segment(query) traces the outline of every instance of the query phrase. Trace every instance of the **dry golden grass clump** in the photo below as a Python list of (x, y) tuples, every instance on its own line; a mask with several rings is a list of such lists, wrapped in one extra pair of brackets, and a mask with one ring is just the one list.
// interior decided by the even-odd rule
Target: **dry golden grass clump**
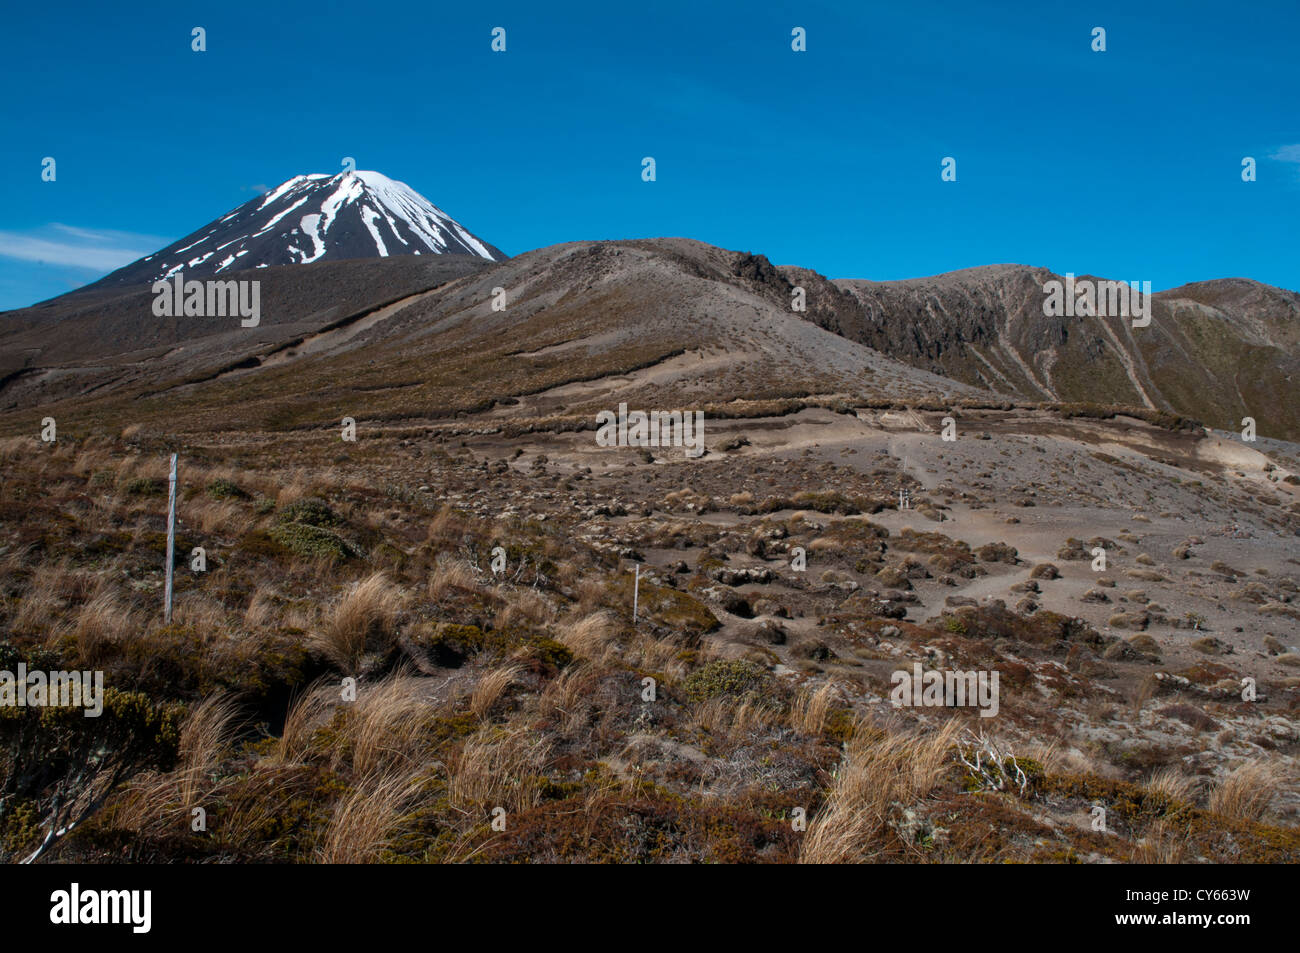
[(334, 767), (338, 769), (346, 765), (354, 776), (365, 776), (416, 766), (420, 763), (427, 724), (439, 711), (424, 698), (425, 680), (398, 672), (373, 683), (358, 684), (356, 701), (337, 709), (334, 723), (336, 728), (330, 753)]
[(427, 594), (433, 602), (440, 603), (448, 599), (457, 597), (462, 594), (478, 592), (480, 588), (478, 578), (468, 563), (462, 559), (444, 557), (440, 557), (437, 562), (427, 584)]
[(519, 677), (523, 670), (523, 665), (511, 664), (489, 670), (480, 677), (472, 693), (469, 704), (470, 711), (481, 721), (488, 719), (494, 707), (510, 687)]
[(72, 652), (80, 665), (92, 666), (103, 661), (111, 651), (133, 633), (134, 627), (130, 609), (122, 605), (116, 592), (105, 589), (84, 605), (78, 613), (71, 634)]
[(1242, 765), (1226, 776), (1212, 792), (1208, 804), (1208, 809), (1213, 813), (1244, 820), (1259, 820), (1266, 814), (1275, 796), (1286, 780), (1282, 772), (1273, 764), (1263, 761), (1251, 761)]
[(820, 737), (826, 726), (829, 715), (840, 692), (834, 682), (827, 681), (813, 692), (805, 688), (801, 689), (791, 707), (790, 714), (790, 724), (794, 730), (808, 737)]
[(319, 863), (338, 864), (373, 863), (400, 832), (403, 816), (420, 791), (420, 783), (405, 772), (367, 774), (334, 810), (313, 858)]
[(20, 600), (11, 625), (13, 630), (23, 632), (33, 632), (46, 629), (57, 614), (63, 600), (62, 590), (68, 574), (62, 567), (38, 566), (34, 572), (26, 590)]
[(230, 501), (207, 500), (192, 501), (186, 508), (187, 521), (205, 534), (219, 534), (224, 536), (238, 538), (247, 533), (254, 523), (254, 517), (247, 507)]
[(255, 592), (243, 616), (243, 621), (246, 626), (252, 629), (267, 628), (279, 615), (274, 592), (266, 587), (259, 587)]
[(584, 662), (579, 661), (570, 665), (544, 688), (534, 699), (531, 708), (542, 721), (556, 719), (561, 735), (570, 735), (586, 724), (590, 706), (589, 699), (591, 691), (601, 672)]
[(1140, 681), (1134, 690), (1134, 695), (1132, 701), (1132, 712), (1135, 719), (1139, 717), (1145, 704), (1156, 695), (1160, 684), (1154, 673), (1149, 673)]
[(374, 573), (356, 585), (338, 602), (323, 629), (313, 635), (312, 644), (344, 671), (355, 672), (367, 651), (377, 646), (390, 647), (396, 631), (397, 618), (403, 606), (404, 599), (402, 591), (386, 572)]
[(1160, 819), (1150, 826), (1144, 835), (1138, 841), (1131, 855), (1131, 862), (1137, 864), (1177, 864), (1184, 860), (1186, 853), (1185, 840), (1176, 827), (1164, 819)]
[(960, 723), (952, 719), (938, 730), (924, 735), (916, 731), (891, 732), (862, 721), (855, 728), (823, 808), (809, 825), (799, 860), (803, 863), (869, 862), (880, 858), (896, 846), (886, 826), (890, 807), (896, 802), (909, 805), (924, 798), (937, 788), (952, 760)]
[(177, 764), (169, 771), (149, 771), (138, 776), (115, 798), (111, 813), (113, 822), (121, 828), (160, 837), (189, 825), (195, 807), (211, 808), (214, 797), (224, 785), (220, 768), (230, 753), (237, 729), (238, 711), (234, 699), (226, 693), (218, 693), (203, 700), (193, 707), (182, 724)]
[(34, 438), (25, 436), (14, 436), (0, 439), (0, 460), (9, 461), (15, 461), (23, 459), (33, 451), (38, 444)]
[(272, 762), (282, 764), (292, 763), (303, 759), (309, 751), (313, 732), (326, 720), (341, 696), (337, 684), (322, 678), (307, 686), (293, 700), (286, 715), (283, 727), (270, 756)]
[(529, 588), (502, 587), (495, 591), (503, 602), (493, 622), (498, 629), (506, 630), (520, 624), (547, 625), (552, 622), (556, 614), (551, 602), (542, 594)]
[(446, 545), (459, 542), (468, 528), (468, 521), (448, 505), (444, 505), (429, 524), (426, 541), (433, 544)]
[(187, 810), (198, 804), (200, 795), (211, 782), (218, 766), (226, 755), (234, 733), (234, 724), (237, 718), (237, 709), (231, 697), (223, 692), (205, 698), (191, 712), (182, 728), (179, 747), (180, 765), (177, 770), (180, 780), (180, 801)]
[(574, 624), (562, 626), (556, 638), (577, 656), (597, 661), (601, 659), (619, 636), (621, 627), (618, 619), (612, 612), (602, 610), (587, 615)]
[(1184, 774), (1175, 767), (1165, 767), (1154, 773), (1143, 786), (1150, 792), (1163, 795), (1175, 801), (1187, 804), (1194, 803), (1197, 787), (1196, 780)]
[(449, 794), (453, 807), (462, 810), (490, 810), (494, 807), (502, 807), (511, 812), (535, 807), (541, 800), (545, 769), (550, 755), (550, 743), (545, 737), (523, 726), (497, 727), (485, 726), (467, 740), (451, 767)]
[(590, 614), (606, 603), (610, 594), (610, 588), (606, 582), (598, 576), (589, 575), (580, 580), (577, 585), (577, 591), (578, 607), (583, 613)]
[(691, 714), (691, 724), (703, 731), (723, 746), (733, 746), (751, 739), (755, 732), (773, 725), (778, 721), (780, 714), (776, 705), (748, 694), (739, 698), (727, 694), (696, 703)]

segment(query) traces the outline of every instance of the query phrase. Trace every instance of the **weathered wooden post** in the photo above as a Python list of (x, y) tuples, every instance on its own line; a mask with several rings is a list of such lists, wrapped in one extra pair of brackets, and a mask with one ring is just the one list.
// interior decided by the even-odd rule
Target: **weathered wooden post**
[(637, 619), (639, 595), (639, 563), (634, 564), (634, 593), (633, 622), (635, 626)]
[(170, 460), (169, 489), (169, 502), (166, 549), (165, 590), (165, 623), (170, 625), (172, 612), (174, 557), (174, 542), (177, 472), (177, 453), (172, 453)]

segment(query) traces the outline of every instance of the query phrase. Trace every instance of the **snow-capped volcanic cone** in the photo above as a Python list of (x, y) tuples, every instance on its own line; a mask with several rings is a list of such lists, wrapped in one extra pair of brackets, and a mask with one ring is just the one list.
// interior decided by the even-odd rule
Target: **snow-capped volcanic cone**
[(204, 278), (254, 268), (331, 260), (413, 255), (467, 255), (498, 262), (508, 256), (479, 238), (404, 183), (369, 170), (333, 174), (311, 174), (297, 176), (160, 251), (117, 270), (89, 287), (104, 287), (146, 284), (182, 273), (188, 278)]

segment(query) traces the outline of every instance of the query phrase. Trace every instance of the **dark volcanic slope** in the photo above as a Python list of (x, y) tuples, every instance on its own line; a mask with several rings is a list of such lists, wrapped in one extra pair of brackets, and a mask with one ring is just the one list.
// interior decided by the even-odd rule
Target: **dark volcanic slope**
[[(299, 303), (264, 287), (262, 326), (245, 330), (236, 319), (154, 318), (142, 293), (131, 315), (99, 317), (93, 331), (106, 341), (136, 325), (140, 350), (71, 365), (44, 359), (69, 352), (59, 325), (27, 332), (26, 345), (42, 347), (42, 357), (0, 389), (0, 426), (26, 427), (36, 403), (83, 426), (121, 427), (140, 413), (141, 401), (168, 406), (167, 417), (176, 428), (233, 429), (306, 425), (344, 415), (392, 418), (460, 413), (525, 396), (543, 412), (566, 412), (574, 406), (615, 406), (623, 398), (671, 406), (701, 406), (738, 397), (777, 397), (789, 393), (883, 393), (892, 397), (977, 396), (974, 389), (912, 368), (816, 326), (768, 297), (765, 287), (736, 272), (737, 253), (682, 239), (644, 242), (592, 242), (550, 246), (495, 264), (461, 255), (267, 268), (319, 299), (327, 299), (335, 282), (366, 265), (385, 271), (402, 263), (473, 264), (473, 271), (404, 296), (382, 282), (366, 306), (310, 316), (297, 307), (292, 325), (274, 322), (281, 306)], [(494, 310), (495, 288), (506, 289), (507, 308)], [(13, 344), (0, 336), (0, 351)]]
[(1135, 329), (1125, 317), (1045, 316), (1043, 283), (1061, 277), (1041, 268), (998, 265), (897, 282), (829, 281), (800, 268), (779, 268), (781, 283), (808, 287), (809, 320), (915, 366), (994, 392), (1039, 400), (1128, 404), (1182, 413), (1227, 430), (1240, 429), (1242, 417), (1255, 417), (1261, 433), (1293, 439), (1300, 436), (1300, 294), (1244, 279), (1226, 279), (1200, 282), (1152, 295), (1151, 325)]
[[(1300, 355), (1297, 348), (1300, 295), (1252, 282), (1232, 279), (1197, 283), (1154, 296), (1151, 325), (1135, 329), (1127, 318), (1045, 317), (1042, 284), (1056, 276), (1043, 269), (998, 265), (903, 282), (830, 281), (812, 272), (684, 239), (554, 245), (500, 263), (458, 254), (264, 269), (263, 327), (247, 330), (228, 318), (155, 318), (146, 287), (107, 302), (95, 290), (7, 316), (15, 330), (0, 333), (0, 411), (68, 398), (106, 397), (119, 385), (145, 387), (150, 394), (182, 387), (204, 427), (217, 422), (202, 407), (257, 400), (267, 407), (258, 419), (303, 421), (348, 411), (361, 391), (370, 410), (396, 416), (415, 406), (456, 412), (498, 399), (666, 362), (645, 379), (661, 399), (701, 402), (798, 391), (891, 396), (992, 394), (1030, 400), (1141, 406), (1189, 416), (1222, 430), (1240, 430), (1242, 417), (1255, 417), (1261, 437), (1300, 438)], [(797, 284), (807, 290), (807, 312), (791, 311), (791, 289)], [(506, 289), (507, 310), (493, 309), (494, 288)], [(585, 394), (565, 392), (555, 403), (569, 406)], [(55, 323), (48, 310), (80, 307)], [(340, 320), (353, 329), (334, 333)]]
[(463, 255), (498, 261), (508, 257), (497, 248), (481, 240), (405, 184), (376, 172), (360, 171), (330, 176), (319, 174), (297, 176), (156, 253), (113, 272), (88, 288), (117, 287), (145, 284), (183, 272), (186, 278), (204, 278), (254, 268), (335, 260), (414, 255)]
[(0, 408), (30, 406), (70, 396), (101, 392), (140, 381), (201, 373), (249, 359), (311, 333), (350, 321), (382, 306), (492, 266), (487, 260), (464, 255), (448, 255), (323, 262), (308, 266), (281, 266), (258, 270), (261, 287), (261, 323), (256, 328), (242, 328), (238, 320), (227, 317), (156, 317), (152, 311), (153, 296), (148, 286), (88, 289), (0, 316)]

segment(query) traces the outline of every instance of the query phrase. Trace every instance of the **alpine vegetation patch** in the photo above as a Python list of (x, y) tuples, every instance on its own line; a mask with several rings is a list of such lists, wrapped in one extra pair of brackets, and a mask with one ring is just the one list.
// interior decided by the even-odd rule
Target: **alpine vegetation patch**
[(84, 717), (98, 717), (103, 711), (103, 671), (97, 671), (29, 671), (21, 661), (16, 667), (16, 672), (0, 669), (0, 707), (85, 707)]
[(913, 666), (912, 671), (900, 670), (892, 672), (890, 700), (894, 707), (979, 707), (981, 718), (997, 716), (999, 708), (999, 672), (936, 670), (924, 671), (918, 661)]
[(1075, 279), (1074, 273), (1067, 273), (1063, 282), (1055, 279), (1044, 283), (1043, 314), (1049, 317), (1072, 316), (1134, 317), (1133, 327), (1147, 327), (1151, 318), (1151, 281), (1093, 281), (1089, 279)]
[(151, 928), (151, 890), (82, 890), (78, 882), (73, 882), (68, 890), (57, 890), (51, 893), (50, 922), (57, 925), (98, 924), (130, 924), (134, 933), (148, 933)]
[(247, 328), (257, 327), (260, 322), (260, 280), (230, 280), (184, 281), (181, 274), (177, 273), (172, 281), (164, 279), (154, 283), (151, 289), (154, 295), (153, 314), (159, 317), (215, 317), (240, 316), (240, 326)]
[(596, 442), (599, 447), (683, 447), (687, 457), (698, 457), (704, 453), (704, 411), (627, 411), (627, 403), (620, 403), (617, 413), (608, 410), (599, 412), (596, 417), (597, 429)]

